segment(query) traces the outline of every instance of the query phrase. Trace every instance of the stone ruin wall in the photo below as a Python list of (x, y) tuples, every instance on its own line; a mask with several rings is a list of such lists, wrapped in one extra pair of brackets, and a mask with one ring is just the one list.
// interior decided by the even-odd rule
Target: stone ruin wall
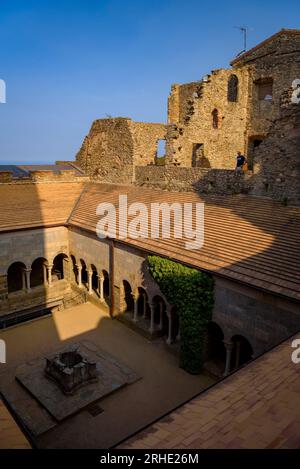
[(255, 153), (254, 166), (254, 173), (251, 193), (254, 195), (271, 197), (282, 202), (289, 202), (300, 203), (300, 103), (298, 104), (292, 104), (282, 109), (279, 118), (275, 120), (266, 139), (260, 146)]
[(133, 160), (135, 166), (145, 166), (154, 164), (157, 153), (157, 146), (158, 140), (163, 140), (166, 138), (167, 128), (165, 124), (155, 123), (133, 122), (131, 120), (131, 130), (133, 138), (134, 146), (134, 153)]
[(157, 143), (159, 139), (164, 139), (166, 134), (166, 127), (164, 124), (148, 123), (137, 123), (128, 118), (111, 118), (109, 119), (102, 119), (94, 121), (88, 135), (84, 140), (83, 144), (76, 157), (76, 162), (93, 180), (109, 182), (128, 183), (132, 183), (134, 176), (134, 167), (154, 164), (157, 148)]
[(92, 178), (100, 181), (111, 182), (130, 183), (132, 179), (133, 157), (133, 139), (129, 127), (130, 119), (124, 118), (116, 118), (114, 119), (103, 119), (94, 121), (92, 125), (89, 133), (84, 140), (81, 148), (76, 156), (76, 163)]
[[(245, 152), (245, 135), (247, 124), (248, 88), (248, 68), (236, 70), (227, 70), (223, 69), (214, 71), (207, 77), (207, 81), (201, 81), (183, 85), (173, 85), (169, 99), (168, 110), (169, 123), (167, 153), (168, 163), (180, 166), (192, 167), (193, 144), (203, 144), (206, 166), (217, 169), (233, 169), (235, 165), (235, 158), (237, 151)], [(239, 81), (237, 102), (229, 102), (227, 98), (227, 89), (228, 79), (233, 74), (237, 75)], [(213, 122), (212, 113), (214, 109), (218, 110), (219, 123), (218, 128), (213, 128)]]
[[(180, 85), (176, 84), (172, 86), (168, 102), (168, 125), (160, 124), (137, 123), (128, 118), (103, 119), (95, 121), (76, 158), (76, 162), (93, 180), (141, 185), (164, 188), (170, 190), (194, 190), (205, 192), (230, 194), (239, 192), (273, 197), (279, 200), (297, 200), (297, 149), (295, 143), (285, 133), (285, 140), (281, 142), (280, 125), (286, 130), (287, 122), (282, 113), (283, 109), (290, 106), (291, 84), (294, 79), (300, 77), (300, 34), (282, 34), (251, 52), (232, 62), (232, 69), (224, 69), (216, 70), (202, 80)], [(240, 175), (234, 172), (236, 152), (241, 151), (255, 162), (254, 172)], [(263, 81), (270, 78), (274, 79), (272, 101), (258, 100), (258, 81)], [(166, 153), (165, 166), (154, 166), (158, 140), (166, 138)], [(228, 101), (228, 79), (234, 74), (238, 79), (238, 97), (236, 102)], [(204, 144), (204, 166), (193, 167), (193, 149), (195, 144)], [(218, 109), (219, 117), (219, 128), (213, 128), (212, 110)], [(261, 148), (251, 149), (253, 139), (262, 139)], [(286, 161), (293, 161), (293, 172), (290, 166), (286, 168)], [(297, 128), (297, 122), (293, 121), (292, 125)], [(262, 154), (267, 155), (264, 162)]]
[[(247, 67), (249, 71), (249, 95), (247, 136), (249, 138), (257, 136), (266, 137), (272, 124), (280, 115), (282, 104), (282, 98), (290, 87), (295, 78), (300, 78), (300, 34), (292, 35), (289, 34), (280, 36), (275, 40), (268, 43), (244, 58), (241, 62), (233, 62), (232, 65), (238, 69)], [(266, 79), (273, 78), (273, 88), (272, 101), (264, 101), (258, 99), (258, 89), (257, 82), (266, 80)]]

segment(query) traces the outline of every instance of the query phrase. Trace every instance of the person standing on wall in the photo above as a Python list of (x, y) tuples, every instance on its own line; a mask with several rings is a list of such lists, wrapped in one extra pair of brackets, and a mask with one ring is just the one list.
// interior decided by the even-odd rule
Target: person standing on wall
[(243, 170), (245, 165), (247, 165), (247, 162), (245, 156), (240, 153), (242, 152), (238, 152), (237, 156), (236, 157), (236, 172), (242, 171)]

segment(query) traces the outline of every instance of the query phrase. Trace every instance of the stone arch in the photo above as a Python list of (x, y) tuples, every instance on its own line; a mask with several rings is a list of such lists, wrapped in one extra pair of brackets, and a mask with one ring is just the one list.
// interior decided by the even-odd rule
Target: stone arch
[(151, 300), (154, 310), (154, 323), (157, 328), (165, 333), (167, 333), (168, 329), (168, 325), (167, 308), (166, 302), (164, 300), (160, 295), (155, 295)]
[(104, 279), (103, 282), (103, 294), (105, 302), (109, 305), (110, 301), (110, 281), (108, 272), (106, 270), (102, 270), (102, 274)]
[(92, 285), (92, 289), (98, 296), (99, 289), (99, 285), (98, 272), (96, 266), (93, 264), (90, 265), (90, 266), (92, 273), (92, 281), (91, 279)]
[(70, 280), (75, 283), (78, 284), (78, 271), (76, 257), (72, 254), (70, 254), (71, 265), (70, 272)]
[(149, 318), (150, 314), (150, 308), (148, 299), (148, 295), (146, 291), (143, 287), (138, 287), (138, 291), (137, 308), (138, 316), (141, 316), (145, 318)]
[(238, 100), (238, 88), (239, 82), (238, 78), (235, 74), (231, 74), (228, 80), (227, 98), (229, 102), (237, 102)]
[(123, 280), (122, 283), (122, 294), (123, 298), (121, 298), (121, 302), (122, 302), (121, 306), (121, 310), (124, 312), (133, 312), (134, 308), (134, 304), (133, 293), (132, 288), (130, 284), (127, 280)]
[(252, 360), (254, 351), (250, 343), (247, 338), (241, 335), (235, 335), (230, 339), (233, 345), (232, 349), (231, 362), (231, 371), (236, 369), (244, 365)]
[(204, 339), (204, 352), (203, 360), (207, 363), (206, 368), (210, 369), (211, 372), (216, 375), (222, 375), (224, 371), (226, 359), (226, 351), (224, 343), (224, 333), (221, 327), (215, 322), (211, 321), (207, 326), (206, 333)]
[(30, 280), (30, 287), (34, 287), (42, 285), (46, 283), (47, 274), (46, 273), (46, 268), (48, 265), (48, 260), (43, 257), (38, 257), (33, 261), (31, 265)]
[(15, 262), (14, 262), (8, 267), (7, 272), (7, 283), (8, 293), (10, 293), (24, 289), (25, 289), (25, 284), (24, 271), (26, 270), (26, 266), (23, 262), (17, 261)]
[(60, 253), (55, 256), (53, 260), (52, 277), (53, 280), (61, 280), (67, 278), (68, 280), (69, 276), (69, 260), (68, 256), (64, 253)]
[(80, 262), (81, 272), (81, 281), (83, 285), (87, 288), (88, 288), (88, 281), (87, 266), (85, 261), (81, 258), (79, 262)]

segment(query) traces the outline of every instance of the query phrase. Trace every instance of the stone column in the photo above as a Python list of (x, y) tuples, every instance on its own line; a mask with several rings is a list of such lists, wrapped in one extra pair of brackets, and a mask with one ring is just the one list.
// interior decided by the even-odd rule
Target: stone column
[(137, 322), (138, 318), (138, 301), (139, 295), (136, 293), (134, 293), (132, 294), (134, 302), (134, 306), (133, 321), (136, 322)]
[(53, 265), (47, 265), (46, 267), (48, 274), (48, 286), (51, 287), (52, 285), (52, 271)]
[(87, 272), (88, 276), (88, 293), (91, 295), (93, 293), (92, 284), (92, 279), (93, 271), (88, 270)]
[(154, 317), (155, 309), (155, 305), (156, 304), (152, 303), (150, 305), (150, 325), (149, 330), (150, 334), (153, 334), (154, 330)]
[(78, 274), (78, 284), (79, 288), (82, 288), (82, 266), (80, 265), (76, 265)]
[(160, 316), (158, 317), (160, 317), (159, 328), (160, 332), (163, 328), (163, 309), (164, 305), (163, 305), (162, 301), (160, 301), (159, 306), (159, 312)]
[(104, 294), (103, 287), (104, 281), (104, 277), (103, 275), (99, 275), (98, 278), (99, 285), (99, 289), (100, 301), (104, 301)]
[(172, 316), (171, 312), (168, 312), (168, 334), (167, 341), (166, 341), (169, 346), (172, 342)]
[(48, 284), (47, 283), (47, 269), (46, 264), (43, 264), (43, 269), (44, 281), (44, 285)]
[(231, 362), (231, 358), (233, 346), (233, 343), (230, 341), (225, 341), (225, 340), (223, 341), (226, 349), (226, 359), (225, 370), (223, 376), (226, 377), (230, 372)]
[(30, 284), (30, 277), (31, 269), (25, 269), (25, 273), (26, 281), (26, 287), (28, 293), (31, 289)]
[(145, 293), (143, 293), (143, 318), (146, 318), (147, 308), (147, 297)]
[(22, 290), (25, 291), (26, 291), (26, 272), (24, 268), (22, 271)]

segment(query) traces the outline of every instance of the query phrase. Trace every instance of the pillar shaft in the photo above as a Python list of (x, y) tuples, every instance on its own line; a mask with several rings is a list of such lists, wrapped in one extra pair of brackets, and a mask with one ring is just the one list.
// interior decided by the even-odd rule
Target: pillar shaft
[(82, 285), (82, 267), (77, 265), (78, 277), (78, 285), (81, 289)]
[(162, 330), (163, 328), (163, 306), (164, 306), (162, 302), (160, 302), (159, 305), (159, 311), (160, 317), (159, 315), (160, 319), (159, 324), (159, 329)]
[(155, 309), (155, 305), (156, 304), (152, 303), (150, 305), (150, 325), (149, 330), (150, 334), (153, 334), (154, 330), (154, 319)]
[(138, 316), (138, 295), (133, 294), (134, 306), (133, 321), (136, 322), (137, 322)]
[(147, 299), (146, 294), (143, 294), (143, 317), (146, 318), (147, 310)]
[(104, 299), (104, 289), (103, 291), (104, 278), (101, 274), (98, 278), (99, 286), (99, 292), (100, 300), (103, 301)]
[(233, 344), (230, 340), (229, 342), (224, 341), (224, 343), (226, 350), (226, 362), (225, 367), (224, 376), (226, 376), (230, 373), (231, 363), (231, 358), (232, 354)]
[(43, 275), (44, 285), (48, 284), (47, 283), (47, 269), (45, 264), (43, 264)]
[(31, 290), (30, 281), (30, 277), (31, 269), (28, 269), (24, 270), (25, 274), (25, 278), (26, 288), (28, 292)]
[(26, 291), (24, 290), (26, 290), (26, 274), (25, 270), (22, 270), (22, 290)]
[(51, 287), (52, 285), (52, 271), (53, 265), (47, 265), (46, 268), (47, 268), (48, 276), (48, 286)]
[(168, 315), (168, 332), (167, 343), (169, 346), (172, 342), (172, 316), (170, 312)]
[(87, 272), (88, 276), (88, 293), (91, 294), (93, 293), (92, 284), (92, 279), (93, 271), (89, 271)]

